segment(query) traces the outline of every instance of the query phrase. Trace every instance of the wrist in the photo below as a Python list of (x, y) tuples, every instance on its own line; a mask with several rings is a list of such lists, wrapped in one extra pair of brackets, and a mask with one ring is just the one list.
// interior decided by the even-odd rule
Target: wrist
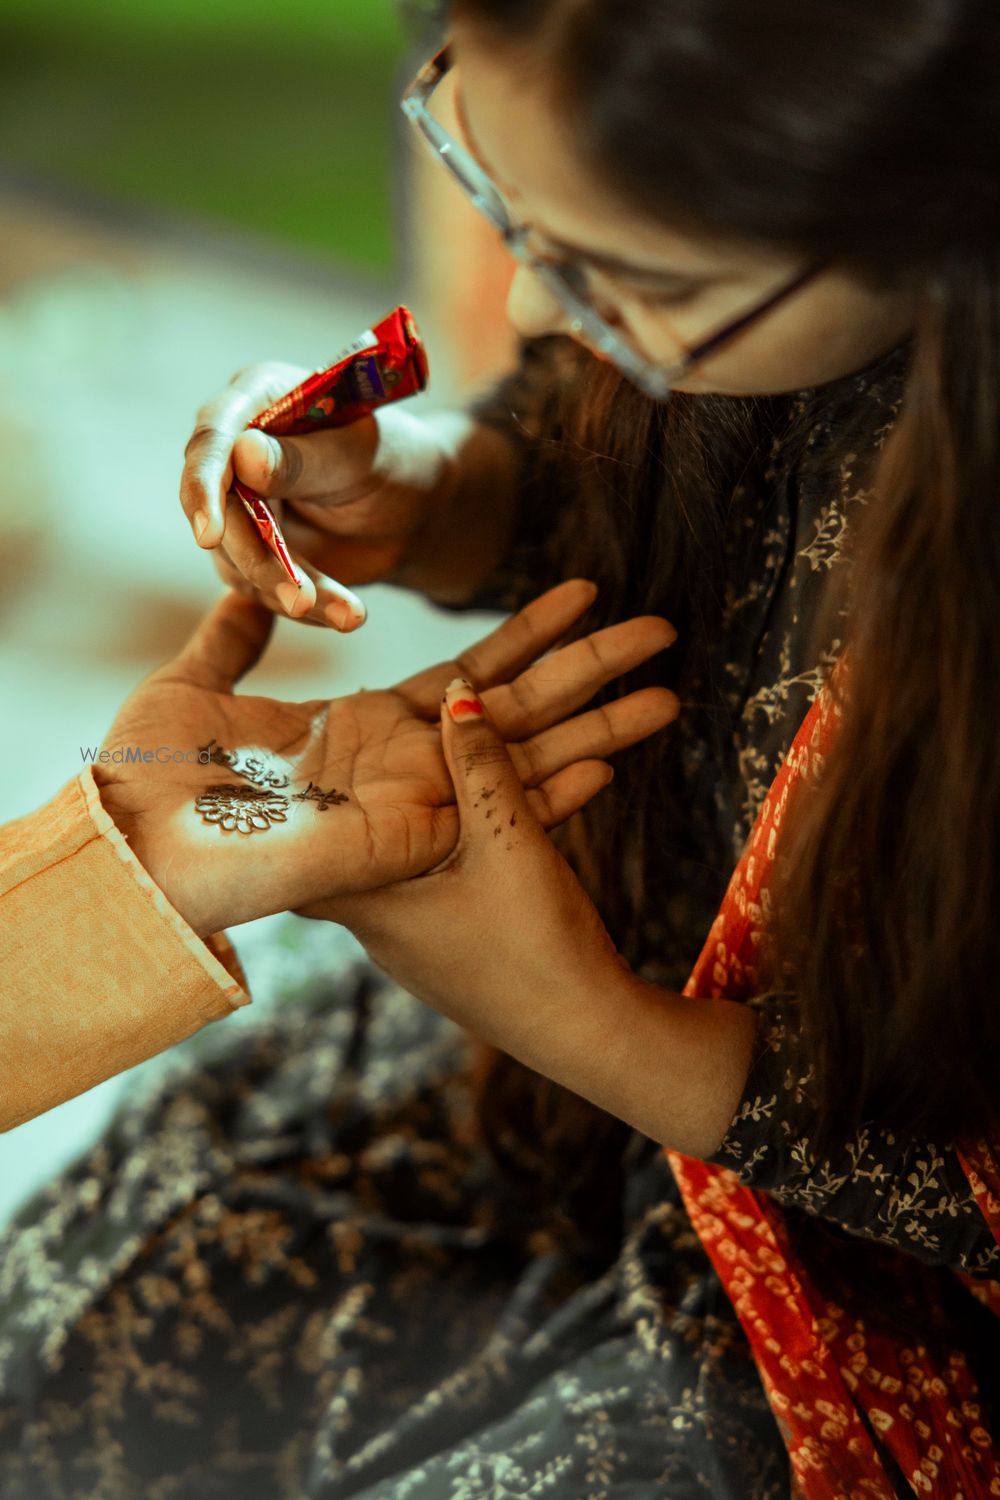
[(477, 422), (466, 413), (439, 413), (426, 419), (441, 450), (441, 469), (420, 525), (413, 535), (401, 564), (388, 580), (424, 593), (436, 602), (460, 605), (474, 594), (507, 553), (516, 507), (516, 452), (511, 442), (498, 430)]
[(750, 1068), (758, 1021), (749, 1007), (729, 1001), (690, 998), (639, 978), (622, 959), (620, 967), (607, 970), (574, 993), (563, 1009), (572, 1024), (550, 1024), (530, 1050), (505, 1047), (529, 1066), (569, 1088), (665, 1147), (704, 1159), (712, 1155), (724, 1139), (740, 1100)]
[[(134, 806), (125, 789), (112, 780), (103, 778), (95, 768), (94, 778), (102, 806), (114, 823), (133, 855), (181, 918), (203, 939), (221, 928), (225, 923), (213, 921), (196, 896), (190, 876), (183, 873), (186, 862), (166, 860), (158, 856), (156, 841), (149, 837), (150, 817)], [(176, 872), (179, 864), (181, 868), (180, 878)]]
[(446, 450), (441, 453), (436, 483), (423, 496), (420, 517), (406, 541), (396, 565), (384, 576), (386, 582), (434, 597), (444, 581), (444, 588), (455, 570), (451, 544), (442, 522), (456, 511), (455, 497), (462, 483), (461, 463), (456, 454)]

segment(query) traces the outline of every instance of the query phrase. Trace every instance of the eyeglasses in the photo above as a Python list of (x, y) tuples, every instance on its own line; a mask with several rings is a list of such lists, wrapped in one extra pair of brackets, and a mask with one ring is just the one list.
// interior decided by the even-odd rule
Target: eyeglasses
[(530, 228), (518, 222), (495, 184), (466, 150), (429, 110), (431, 96), (453, 64), (452, 44), (447, 43), (420, 70), (401, 98), (401, 107), (434, 155), (449, 171), (479, 211), (496, 227), (511, 255), (531, 269), (569, 314), (571, 332), (600, 356), (607, 358), (631, 381), (652, 398), (666, 399), (673, 385), (699, 363), (769, 312), (824, 269), (827, 261), (814, 263), (800, 271), (770, 294), (687, 349), (681, 359), (669, 366), (656, 365), (636, 352), (624, 338), (595, 308), (589, 296), (584, 268), (569, 260), (540, 254), (529, 247)]

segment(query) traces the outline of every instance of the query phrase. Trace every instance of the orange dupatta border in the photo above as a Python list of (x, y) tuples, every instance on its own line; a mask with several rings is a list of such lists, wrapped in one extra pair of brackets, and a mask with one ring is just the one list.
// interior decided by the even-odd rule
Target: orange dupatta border
[[(907, 1348), (867, 1325), (860, 1309), (834, 1305), (825, 1299), (791, 1245), (781, 1209), (768, 1195), (747, 1188), (727, 1169), (667, 1150), (666, 1154), (694, 1226), (740, 1318), (789, 1453), (794, 1492), (802, 1500), (895, 1500), (897, 1492), (884, 1467), (873, 1432), (898, 1464), (915, 1494), (934, 1500), (971, 1500), (1000, 1495), (1000, 1446), (980, 1422), (979, 1392), (960, 1350), (953, 1350), (944, 1367), (934, 1369), (923, 1345)], [(706, 942), (684, 989), (686, 995), (742, 1001), (753, 995), (757, 957), (768, 911), (776, 844), (792, 798), (820, 771), (842, 713), (829, 684), (812, 703), (761, 808)], [(1000, 1148), (983, 1141), (962, 1144), (958, 1154), (985, 1218), (1000, 1241)], [(960, 1277), (986, 1306), (1000, 1315), (1000, 1282)]]

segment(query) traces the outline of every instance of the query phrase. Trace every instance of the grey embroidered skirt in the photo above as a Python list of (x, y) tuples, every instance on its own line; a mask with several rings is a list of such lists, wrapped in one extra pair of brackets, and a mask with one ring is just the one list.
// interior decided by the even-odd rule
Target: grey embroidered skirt
[(627, 1142), (621, 1244), (597, 1266), (556, 1247), (472, 1131), (467, 1037), (361, 960), (291, 999), (248, 1030), (212, 1026), (138, 1098), (129, 1100), (98, 1144), (24, 1208), (0, 1245), (0, 1493), (4, 1500), (479, 1500), (535, 1496), (553, 1500), (777, 1500), (790, 1494), (785, 1453), (738, 1322), (688, 1221), (660, 1147), (636, 1133)]

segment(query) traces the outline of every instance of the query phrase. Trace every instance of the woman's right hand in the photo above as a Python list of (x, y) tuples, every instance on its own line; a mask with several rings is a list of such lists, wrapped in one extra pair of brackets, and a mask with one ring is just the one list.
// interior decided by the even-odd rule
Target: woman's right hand
[[(349, 632), (365, 621), (365, 606), (347, 585), (389, 578), (406, 556), (430, 509), (454, 477), (455, 458), (440, 426), (392, 405), (343, 428), (279, 438), (246, 427), (249, 421), (311, 373), (298, 365), (269, 362), (248, 366), (236, 374), (224, 390), (200, 407), (186, 450), (181, 482), (181, 503), (201, 547), (213, 550), (218, 572), (228, 585), (291, 617)], [(282, 528), (303, 583), (297, 591), (260, 537), (237, 495), (230, 490), (235, 476), (267, 500)]]

